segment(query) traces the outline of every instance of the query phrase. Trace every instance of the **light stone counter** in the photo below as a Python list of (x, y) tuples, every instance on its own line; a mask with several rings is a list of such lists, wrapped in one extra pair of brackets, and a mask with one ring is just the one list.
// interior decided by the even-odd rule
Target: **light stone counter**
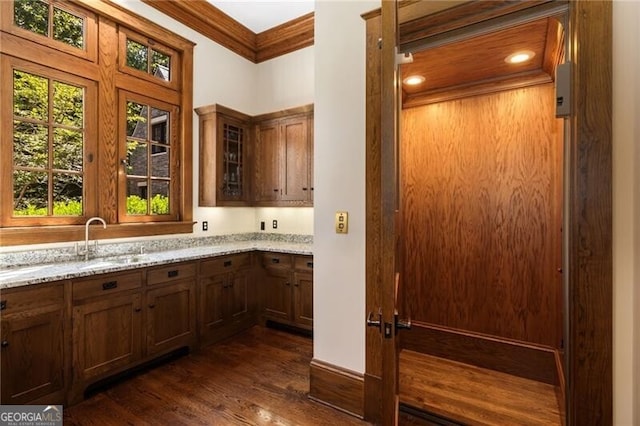
[(278, 241), (264, 239), (258, 240), (230, 241), (217, 241), (212, 245), (170, 249), (142, 254), (130, 254), (95, 258), (88, 261), (71, 261), (51, 263), (32, 264), (16, 267), (11, 267), (0, 270), (0, 290), (10, 288), (75, 278), (152, 266), (199, 259), (251, 251), (265, 251), (307, 255), (312, 255), (312, 244), (308, 241), (300, 242), (300, 239), (294, 239), (294, 242), (284, 241), (280, 237)]

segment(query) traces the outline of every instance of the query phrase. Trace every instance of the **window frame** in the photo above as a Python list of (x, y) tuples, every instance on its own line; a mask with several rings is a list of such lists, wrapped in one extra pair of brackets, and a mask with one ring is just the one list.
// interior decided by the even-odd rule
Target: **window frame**
[[(95, 82), (98, 88), (97, 147), (97, 176), (94, 191), (96, 214), (107, 220), (107, 230), (95, 229), (95, 237), (103, 239), (193, 233), (193, 227), (193, 55), (194, 43), (141, 16), (109, 0), (65, 0), (65, 9), (74, 7), (90, 16), (95, 15), (96, 30), (95, 35), (96, 56), (93, 62), (59, 47), (64, 43), (21, 29), (13, 28), (13, 1), (0, 1), (0, 56), (24, 60), (59, 71), (78, 75)], [(177, 105), (179, 125), (176, 134), (180, 142), (177, 174), (180, 184), (175, 221), (132, 222), (127, 223), (119, 220), (118, 197), (120, 165), (119, 152), (118, 90), (129, 90)], [(173, 79), (177, 88), (171, 88), (161, 80), (152, 76), (147, 79), (121, 71), (119, 65), (119, 32), (123, 28), (152, 40), (162, 40), (162, 46), (171, 48), (177, 56), (171, 61), (179, 65), (179, 72), (173, 71)], [(3, 208), (0, 204), (0, 246), (5, 246), (76, 241), (84, 239), (84, 224), (61, 225), (14, 226), (5, 224)], [(1, 95), (0, 105), (0, 118), (8, 102), (12, 114), (12, 96)], [(0, 190), (8, 188), (4, 173), (0, 172)], [(0, 166), (7, 160), (11, 166), (11, 156), (8, 160), (0, 157)], [(8, 92), (0, 85), (3, 93), (13, 93), (12, 89)], [(168, 50), (158, 47), (164, 54)], [(0, 133), (3, 141), (5, 133)], [(33, 36), (40, 40), (32, 40)]]

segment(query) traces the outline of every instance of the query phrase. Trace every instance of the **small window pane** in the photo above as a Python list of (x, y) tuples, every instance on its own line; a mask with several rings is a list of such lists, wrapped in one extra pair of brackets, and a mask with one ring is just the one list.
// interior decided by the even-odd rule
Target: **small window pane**
[(152, 108), (151, 112), (152, 128), (152, 141), (167, 144), (169, 143), (169, 134), (168, 130), (169, 116), (169, 112), (160, 109)]
[(141, 44), (129, 39), (128, 38), (126, 43), (127, 51), (127, 66), (137, 69), (146, 73), (148, 73), (148, 50), (147, 46)]
[(82, 185), (82, 175), (58, 174), (54, 174), (53, 202), (53, 216), (82, 216), (83, 212), (82, 203), (82, 196), (83, 192)]
[(147, 123), (148, 106), (132, 102), (127, 102), (127, 136), (145, 140), (148, 138)]
[(154, 215), (165, 215), (170, 213), (169, 204), (169, 182), (167, 181), (151, 180), (152, 184), (151, 213)]
[(54, 92), (53, 113), (54, 123), (79, 128), (83, 128), (83, 97), (84, 93), (83, 88), (66, 84), (61, 82), (53, 81)]
[(82, 132), (68, 129), (56, 128), (54, 131), (54, 169), (72, 171), (82, 171), (83, 165), (83, 136)]
[(127, 146), (127, 175), (144, 176), (148, 176), (148, 161), (147, 154), (148, 144), (136, 141), (128, 141)]
[(83, 18), (77, 16), (68, 12), (54, 7), (53, 12), (53, 38), (74, 47), (83, 48)]
[(158, 146), (154, 145), (153, 148), (159, 148), (164, 149), (164, 152), (160, 152), (152, 153), (151, 158), (151, 172), (153, 177), (169, 177), (169, 168), (170, 160), (169, 151), (166, 147), (162, 146)]
[(170, 56), (160, 52), (153, 50), (152, 49), (151, 74), (165, 81), (170, 81)]
[(14, 172), (13, 176), (14, 206), (14, 216), (44, 216), (48, 215), (48, 174), (44, 172), (23, 171), (19, 170)]
[(14, 121), (13, 144), (13, 150), (14, 164), (18, 166), (34, 168), (46, 168), (48, 163), (48, 127), (32, 123), (27, 123), (19, 121)]
[(29, 118), (42, 121), (48, 121), (48, 79), (38, 76), (20, 71), (14, 70), (13, 90), (14, 94), (14, 116)]
[(146, 179), (139, 179), (129, 178), (127, 181), (127, 214), (132, 215), (148, 215), (148, 203), (147, 198), (148, 194), (147, 181)]
[(14, 21), (15, 25), (22, 28), (48, 37), (49, 12), (49, 8), (48, 4), (39, 0), (16, 0), (14, 3)]

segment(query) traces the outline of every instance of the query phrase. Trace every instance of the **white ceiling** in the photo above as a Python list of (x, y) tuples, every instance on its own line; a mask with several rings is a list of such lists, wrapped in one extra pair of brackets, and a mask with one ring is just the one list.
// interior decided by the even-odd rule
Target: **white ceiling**
[(289, 0), (285, 1), (263, 0), (206, 0), (210, 3), (255, 33), (259, 33), (271, 28), (306, 14), (314, 10), (314, 0)]

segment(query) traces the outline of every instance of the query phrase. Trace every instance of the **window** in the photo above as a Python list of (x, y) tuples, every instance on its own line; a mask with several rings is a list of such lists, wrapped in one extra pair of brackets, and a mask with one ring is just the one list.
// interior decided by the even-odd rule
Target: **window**
[[(94, 147), (95, 133), (95, 104), (96, 88), (93, 82), (21, 61), (3, 58), (2, 74), (10, 77), (5, 80), (6, 93), (12, 94), (11, 105), (6, 114), (8, 125), (3, 130), (2, 156), (11, 160), (3, 174), (3, 181), (10, 182), (11, 191), (3, 192), (4, 201), (3, 222), (9, 224), (70, 224), (82, 222), (87, 214), (92, 214), (92, 195), (87, 193), (85, 182), (93, 178), (92, 173), (94, 169), (92, 152)], [(92, 161), (86, 162), (87, 156)]]
[[(84, 234), (83, 225), (88, 217), (101, 216), (108, 222), (111, 238), (192, 232), (192, 80), (192, 43), (111, 3), (88, 0), (15, 0), (0, 2), (0, 118), (3, 124), (0, 129), (0, 245), (11, 245), (80, 240)], [(107, 17), (98, 26), (99, 15)]]
[(159, 220), (175, 217), (176, 211), (172, 188), (179, 187), (176, 172), (178, 166), (175, 152), (178, 148), (174, 130), (176, 126), (177, 107), (135, 94), (123, 92), (121, 110), (126, 119), (123, 123), (125, 129), (122, 133), (127, 136), (123, 142), (126, 159), (123, 165), (125, 169), (121, 186), (126, 188), (126, 193), (122, 193), (124, 200), (120, 207), (122, 221)]

